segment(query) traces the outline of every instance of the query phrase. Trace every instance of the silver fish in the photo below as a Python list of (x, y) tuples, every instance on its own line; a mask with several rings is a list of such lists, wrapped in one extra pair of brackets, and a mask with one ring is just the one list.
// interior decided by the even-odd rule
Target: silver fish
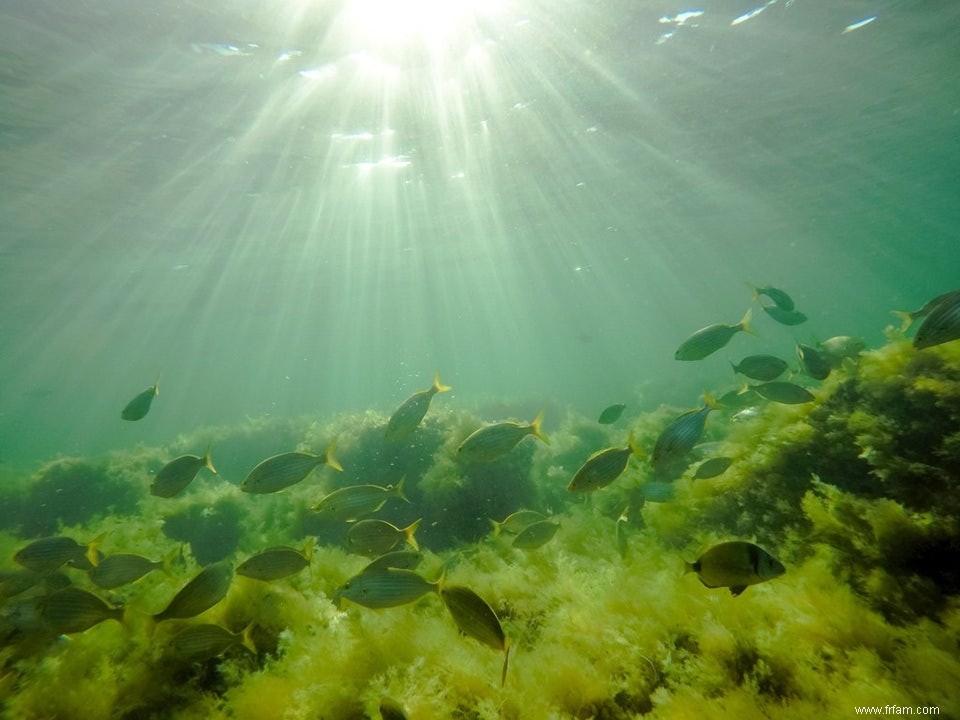
[(566, 488), (570, 492), (591, 492), (606, 487), (616, 480), (625, 470), (631, 457), (635, 455), (643, 455), (642, 451), (636, 444), (632, 432), (625, 448), (613, 447), (600, 450), (592, 454), (577, 471)]
[(546, 544), (553, 538), (560, 526), (560, 522), (548, 519), (531, 524), (522, 530), (514, 539), (512, 543), (513, 547), (520, 549), (529, 550), (536, 549)]
[(92, 593), (76, 587), (67, 587), (40, 598), (38, 602), (38, 612), (50, 629), (59, 634), (68, 634), (82, 632), (99, 623), (111, 619), (123, 622), (123, 607), (111, 607), (102, 599)]
[(271, 581), (284, 578), (299, 572), (308, 567), (312, 559), (313, 547), (313, 540), (307, 542), (303, 550), (282, 546), (269, 548), (248, 558), (237, 566), (236, 574), (263, 581)]
[(153, 621), (158, 622), (170, 619), (181, 619), (190, 618), (200, 614), (216, 604), (225, 597), (232, 581), (234, 572), (233, 567), (228, 561), (222, 561), (206, 567), (185, 585), (170, 601), (164, 610), (152, 616)]
[(739, 323), (733, 325), (721, 324), (715, 324), (702, 328), (694, 333), (682, 343), (676, 351), (674, 356), (676, 360), (685, 361), (694, 361), (702, 359), (727, 345), (733, 336), (742, 331), (752, 333), (752, 329), (750, 324), (751, 312), (749, 309)]
[(715, 403), (708, 395), (705, 407), (684, 413), (674, 420), (662, 431), (655, 444), (651, 457), (652, 464), (657, 468), (661, 468), (687, 454), (699, 441), (703, 433), (708, 414), (714, 409)]
[(113, 589), (134, 582), (154, 570), (168, 570), (168, 560), (154, 561), (140, 555), (128, 553), (119, 553), (103, 558), (97, 566), (93, 567), (88, 571), (88, 575), (92, 582), (102, 589)]
[(262, 494), (276, 492), (298, 483), (305, 479), (316, 466), (323, 464), (342, 472), (342, 467), (334, 456), (336, 439), (330, 441), (322, 456), (301, 452), (291, 452), (272, 456), (259, 463), (247, 476), (241, 484), (241, 490), (248, 493)]
[(181, 456), (167, 463), (155, 476), (151, 484), (150, 491), (152, 495), (165, 498), (173, 497), (187, 487), (194, 479), (202, 467), (217, 475), (217, 471), (212, 462), (211, 451), (209, 447), (203, 457), (189, 454)]
[(102, 534), (85, 545), (81, 545), (71, 538), (64, 536), (57, 536), (39, 539), (18, 550), (13, 557), (14, 561), (30, 570), (41, 573), (55, 570), (70, 561), (84, 559), (94, 566), (98, 564), (100, 558), (96, 549), (106, 534)]
[(529, 426), (514, 422), (503, 422), (484, 426), (477, 430), (465, 439), (457, 449), (457, 459), (469, 463), (487, 463), (492, 462), (502, 457), (510, 451), (527, 435), (531, 435), (549, 444), (548, 440), (541, 430), (543, 415), (542, 410)]
[(368, 572), (362, 572), (349, 580), (334, 592), (334, 599), (338, 607), (343, 597), (363, 606), (376, 609), (400, 606), (413, 602), (429, 592), (439, 592), (439, 582), (431, 582), (411, 570), (392, 568), (382, 568)]
[(374, 557), (382, 555), (390, 551), (399, 543), (404, 540), (416, 550), (420, 550), (414, 534), (422, 521), (419, 519), (407, 527), (401, 529), (390, 523), (380, 520), (369, 519), (360, 521), (351, 526), (347, 533), (346, 538), (347, 545), (351, 552)]
[(370, 484), (352, 486), (341, 488), (330, 493), (310, 508), (314, 512), (333, 518), (346, 521), (354, 521), (366, 515), (379, 511), (389, 498), (395, 497), (404, 501), (409, 502), (403, 491), (404, 482), (405, 478), (401, 478), (396, 485), (381, 486)]
[(415, 393), (400, 405), (389, 419), (385, 435), (387, 442), (398, 442), (410, 436), (420, 424), (429, 408), (430, 402), (435, 394), (451, 391), (451, 387), (441, 383), (438, 373), (429, 389)]

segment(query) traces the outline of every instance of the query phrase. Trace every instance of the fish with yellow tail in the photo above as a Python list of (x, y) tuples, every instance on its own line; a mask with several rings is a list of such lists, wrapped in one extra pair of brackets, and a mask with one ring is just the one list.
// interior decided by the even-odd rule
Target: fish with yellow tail
[(334, 456), (336, 445), (336, 438), (330, 441), (322, 456), (304, 452), (289, 452), (273, 456), (262, 461), (248, 474), (241, 484), (241, 491), (253, 494), (263, 494), (277, 492), (302, 481), (319, 465), (326, 465), (338, 471), (344, 470)]
[(499, 459), (511, 451), (522, 440), (528, 435), (532, 435), (545, 443), (549, 444), (548, 438), (542, 431), (541, 427), (544, 415), (542, 410), (529, 425), (509, 421), (486, 425), (480, 428), (466, 438), (457, 449), (457, 459), (466, 463), (489, 463)]
[(159, 393), (159, 385), (160, 377), (158, 377), (154, 384), (141, 392), (128, 402), (121, 412), (121, 419), (128, 421), (138, 421), (147, 415), (154, 399)]
[(178, 457), (166, 464), (155, 476), (151, 484), (150, 491), (152, 495), (165, 498), (171, 498), (178, 494), (190, 484), (202, 468), (205, 468), (214, 474), (218, 473), (213, 464), (211, 454), (211, 449), (209, 445), (204, 455), (200, 456), (189, 454)]
[(509, 658), (510, 645), (497, 615), (487, 602), (472, 590), (464, 586), (454, 585), (442, 585), (439, 590), (439, 595), (462, 633), (496, 650), (504, 652), (504, 660), (501, 673), (501, 687), (505, 684)]
[(635, 442), (634, 435), (631, 431), (626, 447), (613, 447), (600, 450), (592, 454), (577, 471), (566, 488), (570, 492), (592, 492), (610, 485), (624, 472), (629, 461), (634, 455), (643, 456), (643, 452)]
[(740, 332), (754, 333), (750, 324), (751, 311), (748, 309), (738, 324), (715, 324), (704, 327), (694, 333), (684, 341), (675, 352), (675, 359), (682, 361), (692, 361), (701, 360), (727, 345), (734, 335)]
[(659, 435), (651, 455), (651, 461), (655, 468), (662, 468), (684, 456), (698, 443), (704, 431), (707, 416), (716, 406), (716, 401), (707, 393), (704, 397), (705, 405), (701, 408), (684, 413), (671, 422)]
[(752, 543), (743, 541), (729, 541), (711, 547), (692, 563), (686, 563), (686, 572), (695, 572), (703, 585), (709, 588), (728, 587), (733, 596), (738, 596), (750, 585), (761, 583), (783, 575), (786, 570), (782, 563), (760, 547)]
[(351, 526), (346, 535), (346, 541), (348, 548), (352, 552), (370, 557), (377, 557), (391, 551), (394, 547), (402, 541), (406, 541), (415, 551), (420, 549), (415, 537), (415, 533), (422, 519), (417, 520), (405, 528), (400, 528), (386, 521), (373, 519), (359, 521)]
[(432, 399), (436, 394), (451, 391), (451, 387), (442, 383), (437, 373), (430, 388), (415, 393), (402, 403), (391, 416), (388, 422), (385, 437), (388, 442), (399, 442), (410, 436), (420, 424), (428, 410)]

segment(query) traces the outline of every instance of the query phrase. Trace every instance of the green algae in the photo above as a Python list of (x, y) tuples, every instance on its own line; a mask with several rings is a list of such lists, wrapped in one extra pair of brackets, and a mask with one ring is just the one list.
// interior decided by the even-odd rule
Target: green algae
[[(636, 501), (654, 474), (645, 460), (635, 460), (613, 485), (585, 498), (566, 493), (565, 486), (583, 460), (600, 447), (622, 444), (628, 431), (648, 451), (678, 408), (663, 408), (632, 419), (629, 428), (603, 427), (573, 412), (549, 414), (551, 446), (528, 442), (490, 466), (461, 466), (454, 457), (458, 442), (490, 417), (448, 407), (436, 409), (402, 444), (385, 442), (386, 414), (371, 411), (322, 421), (252, 421), (241, 427), (209, 429), (161, 449), (139, 448), (101, 460), (71, 460), (67, 467), (95, 468), (103, 489), (92, 506), (55, 515), (55, 530), (81, 539), (107, 532), (102, 548), (159, 557), (178, 552), (171, 578), (156, 572), (108, 596), (127, 607), (126, 624), (106, 623), (63, 640), (34, 633), (26, 619), (31, 595), (8, 602), (0, 622), (5, 717), (334, 718), (375, 718), (381, 697), (396, 698), (413, 718), (473, 718), (800, 717), (853, 714), (854, 705), (938, 705), (945, 716), (960, 714), (953, 688), (960, 684), (956, 639), (960, 633), (960, 529), (957, 525), (960, 430), (960, 350), (955, 343), (919, 353), (898, 338), (836, 371), (815, 390), (816, 402), (801, 406), (763, 405), (758, 419), (737, 425), (712, 417), (705, 436), (736, 461), (718, 478), (694, 481), (689, 470), (675, 480), (676, 499), (662, 503)], [(436, 596), (380, 612), (352, 606), (341, 613), (330, 600), (335, 589), (364, 566), (366, 559), (348, 554), (341, 539), (349, 524), (324, 520), (306, 510), (328, 491), (351, 484), (395, 482), (403, 476), (411, 504), (390, 501), (377, 515), (402, 526), (423, 515), (424, 576), (467, 586), (484, 597), (500, 618), (513, 648), (507, 685), (499, 687), (501, 654), (462, 638)], [(309, 570), (273, 584), (236, 578), (224, 600), (197, 618), (237, 632), (248, 626), (258, 652), (234, 651), (201, 663), (180, 663), (163, 654), (164, 644), (185, 624), (176, 620), (150, 634), (145, 620), (206, 562), (300, 541), (309, 534), (319, 541)], [(773, 552), (789, 568), (786, 575), (733, 598), (683, 575), (683, 563), (716, 541), (748, 538)], [(241, 495), (236, 484), (257, 461), (278, 451), (319, 449), (336, 434), (344, 473), (321, 473), (277, 495), (252, 498)], [(173, 500), (148, 496), (150, 472), (178, 453), (212, 440), (223, 477), (204, 478)], [(552, 542), (528, 554), (489, 534), (489, 521), (523, 507), (554, 514), (562, 525)], [(631, 507), (630, 553), (616, 549), (616, 517)], [(11, 523), (0, 536), (0, 550), (10, 558), (26, 533)], [(20, 481), (18, 498), (44, 492), (47, 470)], [(81, 570), (67, 569), (76, 584), (88, 583)], [(137, 492), (117, 494), (120, 484)]]

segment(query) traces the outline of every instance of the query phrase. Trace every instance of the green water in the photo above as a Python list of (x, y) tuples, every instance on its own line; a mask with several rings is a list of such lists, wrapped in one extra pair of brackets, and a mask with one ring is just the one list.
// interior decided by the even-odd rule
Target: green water
[[(776, 1), (754, 6), (719, 0), (688, 6), (638, 1), (296, 0), (185, 2), (0, 0), (0, 718), (237, 719), (376, 718), (386, 697), (417, 719), (851, 717), (855, 706), (931, 706), (958, 718), (958, 538), (960, 438), (960, 341), (917, 350), (891, 310), (912, 310), (960, 284), (959, 4)], [(380, 610), (332, 602), (368, 563), (345, 542), (354, 524), (309, 510), (327, 493), (345, 486), (403, 484), (375, 514), (419, 539), (423, 579), (465, 586), (493, 611), (481, 615), (461, 591)], [(814, 400), (794, 405), (751, 399), (751, 420), (719, 406), (662, 466), (654, 450), (682, 413), (738, 387), (729, 363), (759, 352), (783, 357)], [(278, 544), (294, 547), (311, 569), (270, 583), (225, 576), (198, 618), (150, 623), (205, 565), (225, 560), (224, 570)], [(337, 460), (273, 494), (242, 493), (241, 480), (269, 455), (326, 448)], [(795, 346), (840, 335), (862, 339), (867, 349), (816, 381), (798, 371)], [(107, 591), (81, 565), (102, 554), (137, 553), (167, 569)], [(503, 455), (471, 463), (457, 448), (488, 422), (530, 423), (543, 410), (543, 433), (507, 448), (495, 432), (485, 442)], [(682, 569), (730, 540), (760, 546), (768, 573), (730, 580), (725, 567)], [(701, 361), (676, 362), (674, 352), (699, 327), (739, 321), (750, 308), (753, 328)], [(26, 576), (22, 553), (35, 538), (63, 534), (92, 546), (56, 570)], [(205, 469), (174, 498), (151, 495), (151, 481), (173, 458), (209, 448), (219, 476)], [(397, 442), (384, 435), (389, 415), (437, 375), (453, 390), (435, 395), (423, 421)], [(489, 523), (524, 508), (548, 515), (543, 547), (514, 546), (509, 530), (492, 536)], [(794, 327), (776, 323), (751, 296), (750, 283), (783, 288), (809, 320)], [(176, 655), (177, 639), (203, 622), (226, 646), (197, 662)], [(597, 492), (568, 492), (567, 483), (596, 451), (627, 447), (591, 475)], [(120, 419), (126, 403), (159, 380), (159, 393), (141, 420)], [(103, 612), (82, 590), (92, 591), (113, 609), (85, 632), (70, 611)], [(597, 423), (601, 410), (619, 402), (627, 409), (612, 425)], [(709, 457), (727, 464), (721, 475), (693, 479)]]
[[(910, 309), (956, 284), (960, 97), (954, 4), (774, 3), (752, 19), (730, 25), (750, 7), (715, 1), (681, 25), (659, 21), (687, 8), (661, 3), (504, 2), (455, 16), (435, 42), (393, 17), (393, 33), (342, 3), (93, 3), (5, 2), (0, 9), (3, 71), (0, 75), (0, 303), (0, 458), (14, 464), (170, 439), (183, 430), (258, 416), (391, 408), (439, 370), (463, 402), (490, 396), (560, 402), (591, 413), (621, 398), (651, 409), (663, 400), (692, 406), (701, 389), (730, 381), (725, 362), (747, 351), (743, 342), (692, 368), (671, 360), (678, 342), (703, 324), (738, 321), (749, 302), (748, 281), (787, 287), (811, 320), (795, 332), (760, 322), (761, 342), (784, 353), (798, 339), (857, 333), (875, 345), (894, 308)], [(116, 421), (124, 402), (163, 372), (161, 395), (148, 421), (130, 427)], [(845, 34), (844, 27), (874, 14), (876, 21)]]

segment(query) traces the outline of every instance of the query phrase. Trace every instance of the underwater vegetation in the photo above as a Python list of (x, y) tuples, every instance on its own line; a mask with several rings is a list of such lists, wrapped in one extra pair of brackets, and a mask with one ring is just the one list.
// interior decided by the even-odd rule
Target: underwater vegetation
[[(546, 412), (547, 433), (522, 407), (495, 418), (457, 407), (452, 395), (425, 411), (422, 398), (399, 416), (418, 419), (415, 429), (373, 410), (330, 419), (252, 420), (235, 428), (204, 429), (162, 448), (139, 448), (100, 459), (60, 459), (3, 488), (0, 536), (0, 707), (7, 718), (148, 718), (261, 720), (281, 718), (678, 718), (851, 716), (856, 705), (938, 706), (943, 717), (960, 717), (960, 341), (921, 349), (892, 329), (886, 344), (837, 363), (821, 381), (791, 377), (813, 400), (793, 404), (748, 394), (752, 412), (733, 422), (738, 406), (664, 407), (605, 423), (572, 412)], [(201, 473), (171, 498), (150, 494), (155, 475), (173, 459), (211, 445), (220, 475)], [(277, 492), (245, 493), (240, 482), (265, 459), (287, 453), (303, 459)], [(663, 433), (690, 416), (697, 420), (692, 444), (685, 432), (669, 468), (655, 468), (650, 458)], [(395, 541), (387, 562), (351, 550), (351, 538)], [(134, 581), (96, 584), (97, 566), (117, 556)], [(457, 450), (480, 429), (499, 427), (472, 459)], [(589, 490), (572, 492), (567, 487), (585, 465)], [(335, 438), (339, 470), (322, 466)]]

